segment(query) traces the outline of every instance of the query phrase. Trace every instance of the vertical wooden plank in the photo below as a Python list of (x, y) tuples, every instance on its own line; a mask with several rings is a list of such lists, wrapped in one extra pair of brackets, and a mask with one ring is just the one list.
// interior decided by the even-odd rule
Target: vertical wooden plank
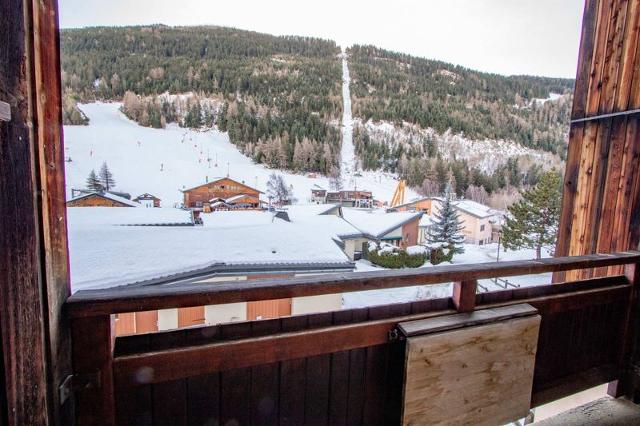
[(250, 424), (250, 414), (249, 397), (251, 389), (251, 369), (236, 369), (221, 372), (221, 381), (220, 424), (229, 424), (246, 425)]
[(384, 412), (388, 388), (387, 383), (388, 345), (381, 345), (373, 347), (366, 348), (365, 379), (365, 402), (363, 420), (363, 424), (368, 425), (384, 425)]
[(305, 416), (305, 399), (306, 377), (306, 358), (287, 361), (281, 363), (280, 374), (279, 417), (280, 415), (280, 425), (290, 425), (292, 426), (304, 424)]
[(619, 81), (618, 80), (619, 70), (623, 52), (627, 6), (627, 0), (614, 0), (612, 4), (611, 15), (607, 40), (606, 50), (603, 67), (602, 88), (600, 103), (598, 113), (608, 113), (613, 111)]
[[(251, 382), (250, 405), (252, 425), (277, 425), (279, 413), (280, 372), (279, 363), (273, 363), (271, 364), (252, 367)], [(269, 320), (252, 322), (252, 336), (255, 336), (278, 333), (281, 329), (281, 324), (280, 320), (274, 319)]]
[(64, 424), (72, 421), (73, 409), (72, 398), (70, 403), (60, 406), (58, 387), (71, 372), (71, 334), (68, 320), (63, 313), (63, 304), (71, 293), (70, 287), (65, 198), (64, 151), (62, 124), (62, 111), (58, 9), (58, 2), (54, 0), (33, 0), (32, 5), (33, 56), (31, 63), (34, 68), (32, 98), (35, 119), (34, 134), (37, 143), (36, 158), (36, 178), (38, 182), (38, 197), (41, 226), (41, 251), (44, 255), (43, 290), (46, 298), (45, 313), (48, 373), (48, 390), (52, 402), (51, 410), (55, 423)]
[[(347, 417), (348, 379), (347, 381), (349, 369), (349, 351), (342, 351), (331, 355), (329, 409), (329, 425), (346, 425)], [(336, 325), (351, 323), (353, 320), (353, 313), (350, 309), (346, 311), (338, 311), (333, 313), (333, 324)]]
[[(308, 357), (306, 363), (305, 409), (304, 418), (304, 424), (309, 425), (327, 425), (329, 417), (330, 369), (331, 354)], [(332, 325), (333, 317), (331, 313), (309, 315), (309, 327), (315, 327)]]
[(618, 85), (613, 111), (625, 111), (628, 107), (631, 94), (631, 90), (634, 66), (636, 61), (636, 50), (638, 46), (638, 39), (640, 32), (640, 0), (628, 0), (627, 16), (623, 38), (623, 49), (621, 61), (617, 78)]
[(73, 357), (74, 373), (83, 376), (98, 376), (99, 385), (82, 389), (77, 392), (76, 399), (76, 424), (92, 424), (115, 425), (115, 409), (113, 375), (112, 368), (115, 337), (115, 327), (111, 316), (75, 319), (72, 324)]
[(583, 21), (578, 61), (578, 67), (574, 93), (574, 100), (571, 117), (574, 119), (584, 117), (586, 113), (586, 107), (590, 75), (591, 64), (594, 56), (595, 32), (600, 0), (586, 0), (583, 16)]
[(187, 424), (192, 425), (213, 425), (220, 424), (220, 374), (217, 373), (208, 375), (189, 378), (187, 381)]
[(178, 380), (169, 382), (154, 384), (152, 387), (153, 416), (153, 422), (154, 426), (167, 425), (187, 425), (187, 404), (186, 400), (187, 390), (186, 380)]
[(152, 394), (151, 385), (132, 387), (126, 390), (116, 389), (116, 415), (117, 419), (116, 424), (119, 426), (149, 426), (153, 424), (152, 405)]
[(591, 62), (590, 73), (590, 79), (587, 98), (585, 115), (588, 116), (594, 115), (598, 112), (603, 84), (603, 78), (607, 39), (609, 32), (611, 21), (610, 17), (613, 9), (613, 0), (600, 0), (598, 3), (598, 16), (596, 25), (594, 50)]
[[(366, 349), (349, 350), (348, 398), (347, 399), (347, 424), (350, 425), (362, 424), (364, 409), (364, 399), (365, 397), (364, 390)], [(369, 308), (367, 312), (354, 312), (354, 321), (368, 319), (371, 317), (371, 311), (376, 308)]]
[(477, 280), (470, 280), (468, 281), (454, 282), (453, 291), (453, 302), (459, 312), (468, 312), (473, 311), (475, 307), (477, 284)]

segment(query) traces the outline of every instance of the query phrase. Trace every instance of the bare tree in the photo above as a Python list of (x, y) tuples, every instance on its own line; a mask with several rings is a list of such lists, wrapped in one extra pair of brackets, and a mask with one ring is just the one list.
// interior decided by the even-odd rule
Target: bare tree
[(273, 202), (276, 206), (280, 206), (290, 204), (294, 202), (292, 191), (292, 187), (288, 186), (285, 181), (282, 175), (272, 173), (269, 178), (267, 185), (267, 195)]
[(489, 197), (487, 192), (483, 186), (470, 185), (465, 192), (465, 198), (481, 204), (487, 204)]
[(331, 169), (329, 181), (329, 186), (331, 190), (335, 191), (339, 191), (343, 188), (342, 184), (341, 173), (340, 169), (336, 166), (334, 165)]
[(420, 194), (426, 197), (430, 197), (439, 195), (439, 184), (435, 181), (431, 179), (425, 178), (422, 183), (421, 187), (419, 189)]

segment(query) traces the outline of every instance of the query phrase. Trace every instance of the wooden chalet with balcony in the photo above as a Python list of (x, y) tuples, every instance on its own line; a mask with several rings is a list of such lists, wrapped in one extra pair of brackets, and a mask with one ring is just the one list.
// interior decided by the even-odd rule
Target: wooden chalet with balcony
[(260, 195), (262, 192), (232, 179), (228, 177), (214, 179), (213, 181), (188, 189), (183, 190), (183, 206), (195, 212), (208, 212), (212, 210), (229, 208), (248, 209), (256, 209), (261, 207)]
[[(622, 403), (628, 424), (639, 424), (640, 380), (640, 68), (640, 0), (586, 0), (572, 113), (559, 236), (554, 258), (298, 277), (216, 282), (177, 282), (169, 277), (155, 285), (85, 290), (71, 295), (65, 198), (57, 1), (0, 0), (0, 47), (0, 112), (0, 334), (2, 338), (0, 372), (0, 425), (64, 425), (343, 424), (350, 425), (445, 424), (506, 424), (528, 416), (530, 409), (592, 387), (608, 384), (609, 403)], [(116, 336), (115, 315), (260, 301), (452, 282), (451, 293), (435, 299), (267, 319)], [(198, 210), (215, 197), (226, 198), (244, 193), (258, 197), (260, 192), (225, 177), (185, 192), (185, 206)], [(553, 283), (477, 294), (478, 280), (553, 272)], [(613, 408), (605, 424), (620, 424), (620, 411)], [(576, 423), (587, 423), (603, 413), (599, 409)]]

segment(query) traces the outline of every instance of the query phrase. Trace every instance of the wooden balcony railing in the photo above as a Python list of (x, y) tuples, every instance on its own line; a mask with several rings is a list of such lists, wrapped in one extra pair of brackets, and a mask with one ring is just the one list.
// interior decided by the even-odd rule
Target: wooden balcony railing
[[(514, 304), (528, 303), (537, 309), (542, 318), (535, 364), (532, 407), (598, 384), (619, 380), (627, 367), (635, 328), (631, 310), (637, 308), (637, 287), (640, 252), (621, 253), (482, 264), (443, 266), (414, 270), (371, 272), (264, 281), (139, 287), (78, 292), (68, 300), (66, 310), (72, 324), (75, 382), (83, 385), (76, 395), (77, 424), (224, 424), (232, 420), (240, 424), (398, 424), (400, 419), (404, 357), (402, 342), (395, 339), (393, 331), (399, 322), (454, 313)], [(452, 297), (446, 298), (241, 323), (197, 327), (114, 338), (113, 314), (127, 312), (295, 297), (430, 284), (454, 282)], [(625, 265), (625, 274), (555, 284), (476, 294), (477, 279), (481, 279), (614, 266)]]

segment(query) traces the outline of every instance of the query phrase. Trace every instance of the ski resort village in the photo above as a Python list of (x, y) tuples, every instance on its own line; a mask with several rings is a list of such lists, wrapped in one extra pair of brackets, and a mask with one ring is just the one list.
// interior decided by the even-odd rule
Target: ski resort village
[[(499, 244), (507, 211), (454, 195), (449, 173), (444, 194), (422, 197), (393, 174), (359, 170), (347, 143), (342, 160), (345, 170), (338, 179), (312, 173), (300, 174), (266, 168), (243, 155), (218, 130), (195, 131), (169, 125), (165, 130), (144, 128), (126, 118), (117, 103), (94, 103), (80, 106), (90, 121), (89, 126), (66, 126), (67, 205), (73, 290), (267, 279), (403, 268), (424, 268), (443, 263), (470, 263), (535, 258), (535, 249), (506, 250)], [(116, 322), (119, 335), (197, 325), (269, 318), (439, 297), (451, 291), (450, 284), (337, 294), (164, 310), (119, 315)], [(479, 292), (550, 282), (550, 273), (536, 276), (479, 281)]]

